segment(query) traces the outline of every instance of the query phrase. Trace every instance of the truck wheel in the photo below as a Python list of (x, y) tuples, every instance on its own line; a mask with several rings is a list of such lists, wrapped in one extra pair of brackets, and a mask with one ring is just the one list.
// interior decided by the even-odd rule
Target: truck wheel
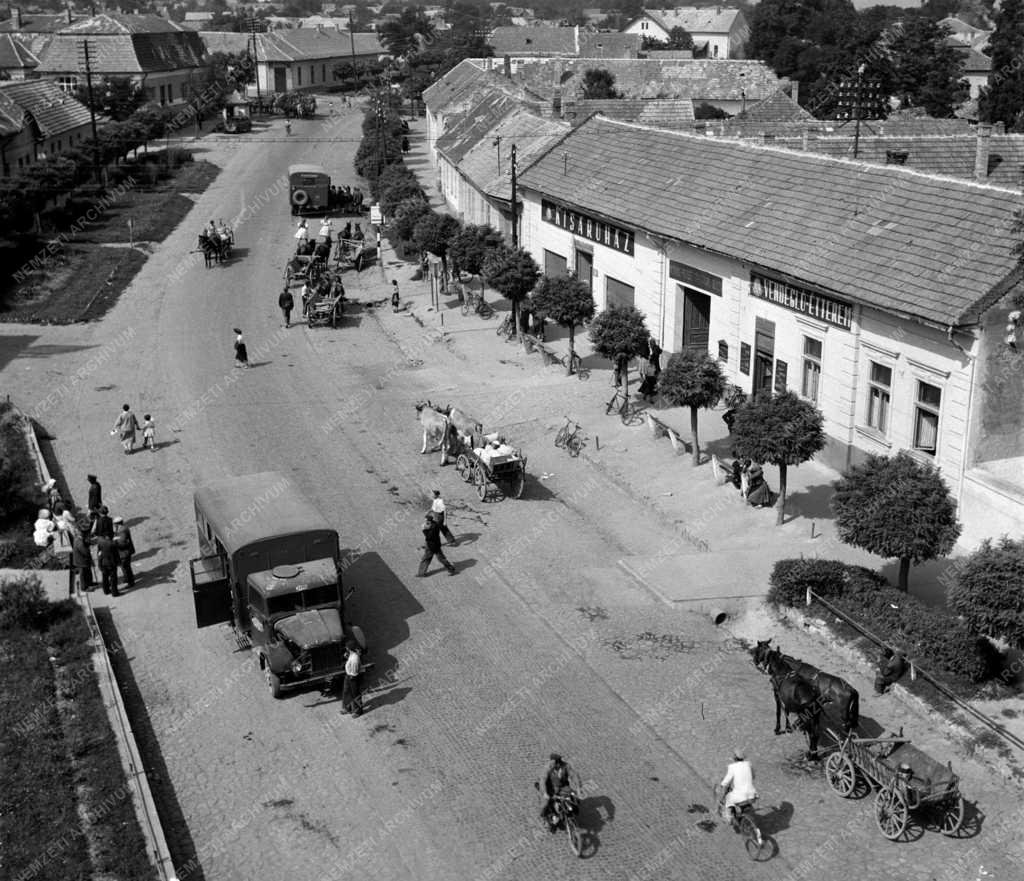
[(268, 665), (264, 669), (266, 681), (272, 696), (275, 699), (280, 699), (283, 694), (280, 679), (271, 669)]

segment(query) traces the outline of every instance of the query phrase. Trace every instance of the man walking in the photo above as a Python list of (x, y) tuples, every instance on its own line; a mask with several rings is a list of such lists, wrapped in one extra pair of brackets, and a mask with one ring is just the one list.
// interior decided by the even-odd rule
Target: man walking
[(434, 514), (431, 512), (426, 514), (422, 530), (425, 539), (424, 554), (420, 562), (417, 577), (426, 577), (427, 569), (434, 557), (447, 569), (450, 576), (456, 575), (456, 569), (448, 560), (443, 553), (441, 545), (440, 530)]
[(284, 316), (286, 328), (290, 328), (290, 316), (294, 306), (294, 298), (287, 286), (285, 287), (279, 296), (279, 305)]
[(114, 534), (113, 539), (117, 554), (119, 565), (126, 584), (129, 588), (134, 587), (135, 579), (131, 564), (135, 549), (130, 530), (121, 516), (113, 518)]
[(96, 538), (97, 560), (100, 570), (103, 593), (118, 597), (119, 593), (117, 584), (118, 578), (118, 562), (117, 551), (112, 539), (105, 536)]
[(86, 476), (89, 484), (88, 495), (88, 507), (90, 519), (90, 530), (99, 514), (99, 510), (102, 505), (102, 489), (100, 484), (96, 475), (90, 474)]
[(434, 498), (432, 504), (431, 513), (433, 513), (440, 532), (447, 540), (450, 546), (456, 546), (457, 542), (446, 524), (446, 506), (441, 494), (440, 490), (434, 488), (433, 493)]

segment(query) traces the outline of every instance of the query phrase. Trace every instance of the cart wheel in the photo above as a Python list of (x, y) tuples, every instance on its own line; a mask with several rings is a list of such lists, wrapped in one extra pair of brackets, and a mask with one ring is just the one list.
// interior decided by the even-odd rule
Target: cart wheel
[(945, 835), (950, 836), (955, 836), (960, 830), (963, 824), (965, 808), (962, 796), (958, 795), (956, 797), (947, 801), (942, 807), (943, 812), (940, 824), (940, 832)]
[(519, 466), (510, 481), (510, 495), (517, 499), (521, 498), (525, 487), (526, 478), (525, 463), (520, 463)]
[(484, 472), (483, 467), (478, 465), (474, 472), (474, 480), (476, 487), (478, 496), (481, 501), (486, 500), (487, 490), (487, 477)]
[(460, 477), (466, 482), (470, 482), (473, 476), (473, 468), (466, 454), (460, 453), (456, 460), (456, 470)]
[(876, 798), (875, 811), (877, 825), (884, 836), (889, 840), (896, 841), (903, 835), (907, 828), (909, 811), (905, 799), (901, 793), (889, 787), (883, 787), (879, 792)]
[(852, 794), (856, 786), (857, 773), (850, 759), (840, 751), (829, 754), (825, 764), (825, 773), (828, 784), (839, 796), (846, 798)]

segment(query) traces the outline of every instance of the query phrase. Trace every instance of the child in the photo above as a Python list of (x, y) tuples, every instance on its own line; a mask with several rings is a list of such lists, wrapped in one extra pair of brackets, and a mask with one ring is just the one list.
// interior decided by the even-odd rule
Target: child
[(392, 284), (391, 305), (394, 312), (398, 312), (400, 307), (400, 299), (398, 281), (393, 279)]
[(150, 414), (146, 414), (142, 425), (143, 431), (143, 448), (148, 448), (155, 453), (155, 424)]

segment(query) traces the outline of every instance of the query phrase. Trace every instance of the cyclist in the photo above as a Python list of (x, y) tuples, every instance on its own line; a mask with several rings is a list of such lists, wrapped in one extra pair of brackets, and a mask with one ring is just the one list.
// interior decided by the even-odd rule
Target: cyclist
[(722, 819), (732, 820), (732, 809), (735, 805), (758, 798), (754, 783), (754, 772), (742, 749), (736, 747), (733, 751), (733, 762), (728, 766), (726, 774), (720, 784), (725, 791)]
[(574, 806), (578, 805), (582, 791), (582, 785), (579, 776), (568, 762), (558, 753), (551, 753), (539, 785), (542, 800), (541, 817), (551, 831), (556, 830), (558, 819), (554, 811), (554, 797), (560, 795), (570, 795)]

